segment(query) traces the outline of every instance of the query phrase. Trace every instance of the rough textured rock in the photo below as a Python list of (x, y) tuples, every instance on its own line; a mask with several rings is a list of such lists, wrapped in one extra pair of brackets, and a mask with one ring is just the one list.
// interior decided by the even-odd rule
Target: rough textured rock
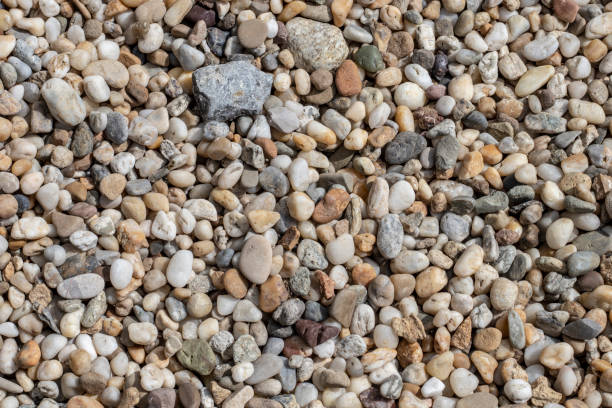
[(260, 113), (264, 102), (270, 93), (273, 79), (272, 75), (264, 73), (246, 61), (234, 61), (226, 64), (212, 65), (198, 69), (193, 74), (194, 96), (200, 110), (201, 115), (204, 120), (216, 120), (221, 121), (230, 120), (243, 115), (252, 115)]

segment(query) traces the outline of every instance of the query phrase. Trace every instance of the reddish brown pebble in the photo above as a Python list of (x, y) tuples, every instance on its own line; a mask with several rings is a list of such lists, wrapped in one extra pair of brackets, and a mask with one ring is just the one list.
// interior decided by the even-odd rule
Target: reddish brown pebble
[(361, 79), (358, 67), (352, 60), (345, 60), (337, 70), (335, 80), (336, 87), (339, 93), (344, 96), (352, 96), (357, 94), (361, 91), (362, 87)]
[(573, 0), (553, 0), (553, 9), (556, 16), (563, 21), (570, 23), (574, 22), (579, 8), (578, 4)]
[(320, 223), (327, 223), (339, 217), (347, 207), (350, 200), (350, 196), (346, 191), (339, 189), (331, 189), (326, 194), (322, 200), (316, 205), (312, 217), (315, 222)]

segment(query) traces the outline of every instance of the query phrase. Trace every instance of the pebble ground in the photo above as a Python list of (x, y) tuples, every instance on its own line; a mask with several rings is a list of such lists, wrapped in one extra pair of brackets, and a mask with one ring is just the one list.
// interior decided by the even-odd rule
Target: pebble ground
[(612, 408), (612, 48), (612, 2), (590, 0), (0, 0), (0, 408), (501, 408)]

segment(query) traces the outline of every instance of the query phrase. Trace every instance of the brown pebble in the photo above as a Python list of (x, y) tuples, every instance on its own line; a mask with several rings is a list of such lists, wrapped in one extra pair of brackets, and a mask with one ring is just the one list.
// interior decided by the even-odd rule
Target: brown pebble
[(81, 349), (77, 349), (70, 354), (69, 360), (69, 364), (72, 371), (74, 373), (77, 375), (82, 375), (88, 372), (91, 368), (91, 358), (88, 352)]
[(348, 193), (341, 189), (330, 189), (319, 203), (315, 207), (312, 218), (315, 222), (324, 224), (340, 217), (350, 202), (350, 197)]
[(273, 312), (281, 303), (289, 298), (289, 294), (284, 285), (282, 278), (278, 275), (273, 275), (265, 282), (260, 287), (259, 306), (262, 311), (268, 313)]
[(352, 60), (345, 60), (337, 70), (335, 80), (336, 87), (339, 93), (344, 96), (350, 96), (357, 95), (361, 91), (362, 85), (361, 77), (357, 66)]
[(310, 75), (311, 82), (314, 87), (319, 91), (325, 90), (331, 86), (333, 81), (333, 76), (330, 71), (323, 69), (318, 69), (313, 72)]
[(268, 33), (268, 29), (267, 25), (263, 20), (257, 19), (251, 19), (240, 24), (238, 28), (238, 37), (241, 44), (246, 48), (255, 48), (260, 46), (266, 40)]
[(0, 218), (4, 219), (9, 218), (16, 214), (18, 209), (18, 203), (16, 199), (12, 195), (8, 194), (2, 194), (0, 197)]
[(247, 295), (248, 285), (246, 281), (235, 268), (231, 268), (224, 273), (223, 278), (223, 284), (225, 289), (229, 294), (238, 299), (242, 299)]
[(556, 16), (561, 20), (570, 23), (574, 22), (579, 8), (578, 4), (573, 0), (553, 0), (553, 9)]
[(126, 185), (127, 181), (125, 177), (121, 174), (117, 173), (113, 173), (103, 178), (100, 183), (99, 188), (100, 192), (110, 200), (113, 200), (120, 196), (124, 189)]
[(36, 366), (40, 360), (41, 356), (41, 352), (40, 348), (34, 340), (30, 340), (24, 344), (22, 348), (19, 352), (17, 356), (17, 362), (20, 367), (27, 368)]

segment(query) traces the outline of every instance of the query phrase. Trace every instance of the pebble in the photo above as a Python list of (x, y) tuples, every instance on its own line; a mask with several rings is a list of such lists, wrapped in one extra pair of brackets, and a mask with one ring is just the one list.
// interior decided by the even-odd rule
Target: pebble
[(240, 257), (240, 269), (243, 275), (251, 282), (260, 284), (266, 281), (270, 273), (270, 270), (272, 266), (272, 251), (269, 242), (262, 236), (254, 235), (245, 242)]
[[(256, 114), (260, 113), (265, 99), (270, 93), (272, 82), (272, 76), (257, 70), (249, 63), (242, 61), (235, 61), (227, 64), (211, 65), (197, 70), (194, 74), (193, 82), (195, 98), (203, 114), (207, 119), (224, 120), (233, 119), (238, 116), (246, 114)], [(243, 80), (246, 76), (250, 80)]]
[(611, 300), (608, 217), (612, 214), (607, 76), (612, 72), (608, 43), (612, 23), (609, 5), (575, 0), (483, 2), (456, 0), (418, 4), (385, 0), (249, 1), (212, 2), (141, 0), (71, 2), (10, 0), (0, 12), (0, 142), (0, 265), (2, 269), (0, 321), (1, 406), (134, 407), (140, 405), (167, 408), (395, 407), (606, 406), (612, 386), (607, 330)]
[(128, 286), (132, 278), (133, 274), (133, 269), (132, 264), (128, 261), (121, 259), (116, 259), (111, 266), (110, 273), (110, 277), (111, 283), (115, 289), (123, 289)]
[(298, 17), (289, 21), (286, 25), (288, 33), (288, 45), (294, 54), (297, 68), (302, 68), (310, 72), (319, 69), (332, 70), (336, 68), (346, 59), (349, 50), (347, 45), (340, 30), (332, 25)]
[(71, 126), (75, 126), (82, 122), (86, 116), (86, 108), (84, 103), (80, 97), (72, 87), (62, 79), (56, 78), (51, 78), (41, 87), (41, 95), (44, 99), (50, 112), (54, 118), (67, 125)]
[(94, 297), (104, 289), (104, 279), (99, 275), (92, 273), (84, 273), (62, 281), (57, 287), (58, 294), (66, 299), (89, 299)]
[(172, 257), (166, 268), (166, 276), (168, 283), (174, 287), (180, 288), (186, 286), (192, 274), (192, 266), (194, 258), (192, 251), (182, 250), (178, 250)]

